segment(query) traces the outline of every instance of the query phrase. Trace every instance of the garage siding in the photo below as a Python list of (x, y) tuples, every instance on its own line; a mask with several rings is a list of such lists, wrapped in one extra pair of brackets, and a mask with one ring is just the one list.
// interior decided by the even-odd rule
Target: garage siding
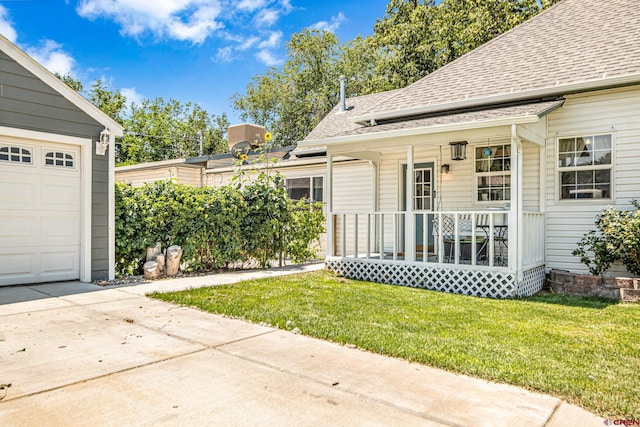
[(104, 127), (1, 51), (0, 53), (0, 82), (2, 86), (2, 102), (0, 102), (0, 126), (92, 139), (92, 195), (92, 253), (91, 272), (92, 280), (104, 279), (108, 278), (109, 265), (108, 258), (108, 155), (102, 156), (95, 155), (95, 140)]

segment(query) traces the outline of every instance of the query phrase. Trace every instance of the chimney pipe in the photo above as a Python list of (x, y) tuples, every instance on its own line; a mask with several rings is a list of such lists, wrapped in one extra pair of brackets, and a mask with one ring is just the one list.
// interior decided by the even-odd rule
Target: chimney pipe
[(340, 75), (340, 112), (342, 112), (346, 111), (346, 105), (345, 86), (345, 79), (346, 79), (344, 75)]

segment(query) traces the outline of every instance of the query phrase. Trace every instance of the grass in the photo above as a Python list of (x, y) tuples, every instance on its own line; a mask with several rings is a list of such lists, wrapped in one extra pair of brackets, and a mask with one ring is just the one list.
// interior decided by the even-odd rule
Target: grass
[(515, 300), (493, 300), (344, 279), (327, 272), (318, 272), (243, 282), (238, 284), (163, 294), (152, 294), (154, 298), (195, 307), (211, 312), (290, 330), (298, 327), (302, 334), (345, 344), (352, 344), (363, 349), (486, 379), (515, 385), (556, 396), (603, 416), (613, 418), (640, 419), (640, 304), (619, 304), (604, 300), (547, 295)]

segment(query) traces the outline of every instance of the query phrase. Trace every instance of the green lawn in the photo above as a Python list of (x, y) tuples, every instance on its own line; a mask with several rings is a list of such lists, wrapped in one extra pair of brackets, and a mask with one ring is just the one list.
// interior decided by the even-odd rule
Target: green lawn
[(344, 279), (327, 272), (317, 272), (165, 294), (153, 294), (152, 297), (258, 323), (263, 322), (288, 331), (298, 327), (302, 334), (345, 344), (353, 344), (360, 348), (490, 380), (508, 383), (556, 396), (606, 417), (640, 418), (640, 304), (619, 304), (602, 300), (545, 295), (516, 300), (492, 300)]

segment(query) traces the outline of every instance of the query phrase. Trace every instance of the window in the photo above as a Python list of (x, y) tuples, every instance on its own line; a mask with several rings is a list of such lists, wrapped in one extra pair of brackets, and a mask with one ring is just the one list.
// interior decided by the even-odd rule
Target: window
[(45, 153), (45, 166), (61, 167), (68, 168), (74, 168), (74, 160), (73, 155), (68, 153), (62, 152), (49, 151)]
[(611, 199), (612, 155), (612, 134), (605, 134), (566, 138), (559, 138), (558, 143), (558, 167), (560, 187), (560, 199), (591, 199), (598, 198)]
[(5, 145), (0, 147), (0, 161), (28, 164), (32, 164), (32, 151), (26, 148), (17, 146), (9, 146)]
[(287, 193), (292, 200), (296, 200), (305, 199), (316, 202), (323, 202), (323, 177), (308, 177), (306, 178), (295, 178), (286, 180)]
[(510, 145), (507, 144), (503, 145), (499, 145), (480, 147), (475, 147), (475, 168), (476, 200), (479, 202), (486, 202), (510, 200)]

